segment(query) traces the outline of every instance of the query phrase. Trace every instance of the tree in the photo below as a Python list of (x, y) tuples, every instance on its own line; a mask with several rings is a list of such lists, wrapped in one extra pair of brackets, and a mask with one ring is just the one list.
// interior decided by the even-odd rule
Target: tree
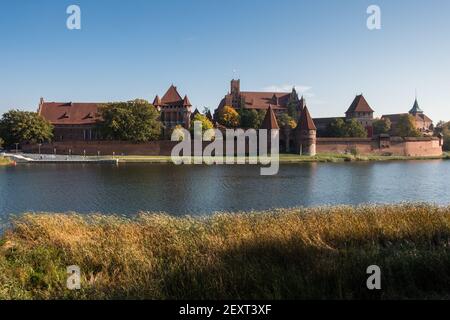
[(4, 141), (0, 136), (0, 149), (3, 147)]
[(365, 138), (367, 137), (367, 133), (366, 129), (362, 126), (362, 124), (355, 119), (351, 119), (351, 120), (346, 122), (346, 133), (348, 137), (359, 138)]
[(283, 113), (276, 117), (280, 128), (284, 128), (289, 127), (292, 129), (296, 128), (297, 126), (297, 122), (290, 116), (286, 113)]
[(233, 107), (229, 106), (225, 106), (220, 110), (218, 112), (218, 122), (222, 125), (229, 128), (236, 128), (240, 126), (240, 118), (239, 114)]
[(346, 137), (347, 132), (346, 134), (345, 122), (342, 118), (337, 118), (332, 121), (328, 126), (326, 131), (326, 135), (330, 137)]
[(99, 122), (98, 126), (103, 137), (114, 140), (119, 140), (137, 142), (145, 142), (159, 139), (161, 135), (161, 125), (159, 113), (153, 105), (146, 101), (137, 99), (132, 101), (125, 102), (111, 103), (105, 105), (100, 108), (100, 113), (103, 121)]
[(345, 121), (341, 118), (337, 118), (331, 122), (328, 126), (326, 135), (330, 137), (360, 137), (362, 138), (367, 137), (367, 132), (365, 128), (355, 119), (351, 119), (350, 121)]
[(450, 122), (439, 121), (437, 125), (436, 124), (435, 133), (436, 135), (441, 134), (443, 135), (443, 149), (446, 151), (450, 151)]
[(17, 143), (42, 143), (50, 141), (53, 137), (53, 126), (46, 120), (36, 112), (32, 112), (15, 110), (11, 110), (3, 115), (0, 121), (0, 135), (4, 141), (5, 147), (10, 147)]
[(213, 124), (205, 115), (201, 114), (196, 114), (192, 120), (191, 123), (191, 131), (194, 131), (194, 122), (198, 121), (201, 122), (202, 126), (202, 132), (203, 132), (209, 129), (213, 129)]
[(299, 98), (295, 88), (293, 88), (288, 101), (287, 105), (288, 115), (295, 120), (299, 118), (298, 108), (299, 106)]
[(251, 129), (259, 129), (264, 118), (265, 114), (265, 110), (261, 110), (257, 111), (254, 109), (239, 109), (238, 114), (239, 112), (240, 120), (240, 125), (242, 128)]
[(434, 129), (434, 134), (437, 135), (443, 132), (448, 125), (450, 125), (450, 122), (447, 122), (440, 120), (437, 124)]
[(374, 120), (373, 125), (374, 134), (378, 135), (381, 134), (388, 134), (391, 129), (391, 123), (390, 119), (386, 118), (384, 119), (380, 119)]
[(415, 120), (413, 116), (409, 114), (405, 114), (400, 116), (395, 129), (395, 134), (401, 137), (418, 137), (422, 134), (418, 131), (415, 125)]

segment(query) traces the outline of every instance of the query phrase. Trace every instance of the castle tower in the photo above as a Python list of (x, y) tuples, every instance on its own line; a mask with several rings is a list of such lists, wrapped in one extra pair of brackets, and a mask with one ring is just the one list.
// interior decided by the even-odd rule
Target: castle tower
[(231, 106), (236, 109), (240, 108), (242, 103), (241, 98), (242, 100), (240, 89), (240, 79), (236, 80), (232, 79), (231, 82)]
[[(263, 129), (268, 130), (267, 142), (267, 146), (268, 150), (271, 150), (271, 138), (273, 134), (278, 134), (275, 132), (278, 132), (280, 128), (279, 127), (277, 119), (275, 114), (270, 104), (267, 110), (265, 117), (263, 121), (262, 122), (260, 129)], [(261, 143), (261, 141), (258, 142)]]
[(238, 97), (240, 94), (240, 79), (236, 80), (232, 79), (234, 80), (231, 80), (231, 95), (234, 97)]
[(305, 105), (302, 111), (300, 117), (296, 130), (296, 137), (298, 146), (297, 150), (300, 155), (315, 156), (316, 154), (316, 137), (317, 129), (308, 110), (308, 109)]

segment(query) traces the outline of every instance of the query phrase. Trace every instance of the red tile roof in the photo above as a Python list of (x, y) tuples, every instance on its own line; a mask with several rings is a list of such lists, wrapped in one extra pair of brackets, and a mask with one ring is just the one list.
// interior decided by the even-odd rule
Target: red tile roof
[(190, 107), (192, 106), (187, 95), (183, 98), (181, 96), (178, 92), (177, 88), (173, 85), (170, 86), (170, 87), (161, 99), (157, 96), (155, 97), (154, 104), (156, 106), (171, 106)]
[(264, 110), (268, 109), (270, 104), (272, 109), (285, 109), (290, 97), (290, 93), (268, 92), (241, 92), (241, 96), (245, 98), (246, 106), (247, 108), (260, 109), (264, 109)]
[(307, 107), (305, 106), (302, 111), (300, 116), (300, 120), (298, 125), (301, 131), (302, 130), (317, 130), (317, 129), (311, 116)]
[(101, 103), (73, 103), (69, 102), (64, 103), (58, 102), (44, 102), (42, 101), (39, 107), (38, 113), (47, 120), (54, 125), (91, 125), (96, 123), (100, 118), (98, 110)]
[(164, 95), (161, 100), (162, 103), (168, 105), (176, 104), (184, 101), (183, 100), (183, 99), (178, 92), (176, 87), (173, 85), (170, 86), (170, 87)]
[(261, 129), (271, 130), (275, 130), (279, 129), (278, 123), (275, 115), (272, 109), (272, 107), (273, 106), (269, 105), (264, 119), (261, 126)]
[(363, 95), (358, 95), (354, 100), (349, 108), (346, 113), (363, 112), (374, 112), (374, 111), (369, 105)]
[(388, 118), (391, 122), (395, 123), (399, 121), (400, 117), (406, 115), (411, 115), (416, 121), (420, 121), (433, 122), (429, 117), (422, 113), (416, 114), (416, 115), (408, 113), (402, 113), (398, 114), (394, 114), (384, 115), (380, 118), (384, 119)]

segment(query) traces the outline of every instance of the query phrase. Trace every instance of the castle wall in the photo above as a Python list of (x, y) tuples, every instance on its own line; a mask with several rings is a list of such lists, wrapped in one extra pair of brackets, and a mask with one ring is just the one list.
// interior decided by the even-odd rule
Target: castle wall
[(372, 139), (368, 138), (317, 138), (317, 143), (316, 147), (317, 153), (350, 153), (353, 149), (359, 154), (368, 154), (373, 153), (374, 149), (377, 147), (373, 145)]
[(374, 154), (385, 155), (412, 156), (438, 156), (443, 154), (442, 145), (439, 138), (433, 137), (405, 138), (395, 137), (389, 137), (381, 143), (379, 138), (317, 138), (317, 153), (348, 153), (355, 152), (362, 155)]
[[(357, 154), (366, 155), (370, 154), (387, 155), (412, 156), (438, 156), (442, 154), (442, 146), (439, 138), (433, 137), (410, 138), (388, 137), (383, 140), (376, 138), (372, 139), (368, 138), (317, 138), (316, 147), (317, 153), (351, 153), (356, 151)], [(172, 148), (178, 143), (170, 141), (156, 141), (145, 143), (134, 143), (114, 141), (65, 141), (43, 144), (40, 149), (42, 154), (53, 154), (56, 148), (56, 153), (66, 155), (70, 153), (74, 155), (83, 155), (85, 150), (87, 155), (97, 155), (97, 151), (102, 155), (112, 155), (113, 151), (117, 155), (132, 155), (167, 156), (171, 154)], [(39, 147), (35, 145), (22, 145), (23, 152), (30, 153), (38, 153)], [(210, 142), (204, 142), (202, 146), (206, 147)], [(248, 153), (248, 146), (246, 143), (246, 150)]]

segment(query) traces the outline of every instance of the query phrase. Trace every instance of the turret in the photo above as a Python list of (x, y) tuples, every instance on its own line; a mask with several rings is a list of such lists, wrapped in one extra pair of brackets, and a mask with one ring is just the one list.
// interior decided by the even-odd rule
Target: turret
[(270, 104), (269, 107), (267, 111), (264, 119), (261, 125), (261, 129), (272, 130), (279, 130), (279, 126), (274, 112)]
[(157, 108), (160, 111), (162, 104), (160, 97), (157, 94), (153, 102), (153, 106)]
[(296, 134), (297, 144), (298, 145), (297, 150), (300, 155), (315, 156), (316, 154), (316, 139), (317, 129), (308, 110), (308, 109), (305, 105), (300, 116), (296, 130)]
[(186, 94), (183, 100), (183, 106), (186, 107), (191, 107), (192, 105), (189, 100), (187, 95)]

